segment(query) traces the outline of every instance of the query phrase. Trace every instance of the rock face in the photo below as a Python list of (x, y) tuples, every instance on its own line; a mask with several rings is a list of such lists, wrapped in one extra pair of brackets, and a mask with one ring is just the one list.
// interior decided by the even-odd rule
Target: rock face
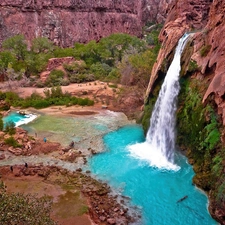
[(206, 25), (209, 19), (208, 15), (210, 8), (212, 4), (211, 0), (200, 0), (196, 1), (188, 0), (177, 0), (179, 1), (174, 1), (168, 4), (167, 11), (169, 10), (167, 18), (164, 26), (160, 34), (159, 38), (162, 43), (162, 47), (158, 55), (157, 61), (154, 66), (152, 72), (150, 80), (146, 94), (146, 101), (160, 72), (164, 72), (164, 68), (166, 63), (165, 60), (167, 59), (171, 60), (171, 56), (173, 53), (178, 41), (184, 33), (189, 31), (203, 29)]
[[(178, 41), (183, 34), (188, 31), (197, 30), (193, 37), (193, 46), (194, 50), (191, 59), (197, 62), (197, 65), (201, 68), (200, 75), (210, 80), (209, 86), (203, 98), (204, 103), (210, 95), (214, 95), (214, 100), (218, 107), (218, 112), (222, 117), (223, 121), (223, 125), (225, 125), (225, 103), (224, 99), (225, 89), (225, 66), (224, 62), (225, 46), (225, 41), (220, 38), (225, 36), (225, 22), (224, 18), (225, 12), (225, 2), (221, 0), (217, 0), (213, 2), (209, 0), (191, 1), (178, 0), (171, 8), (171, 10), (168, 16), (164, 27), (161, 32), (160, 37), (163, 46), (160, 51), (157, 60), (153, 68), (148, 88), (146, 94), (146, 100), (151, 92), (154, 84), (160, 73), (162, 73), (166, 70), (164, 69), (168, 59), (170, 60)], [(204, 55), (200, 52), (205, 49)]]
[(225, 125), (225, 103), (224, 99), (225, 89), (225, 66), (224, 62), (225, 54), (225, 41), (223, 37), (225, 37), (225, 19), (224, 21), (225, 13), (225, 2), (221, 0), (215, 0), (210, 12), (210, 17), (209, 22), (205, 28), (205, 32), (207, 32), (207, 38), (204, 34), (204, 32), (201, 33), (201, 40), (202, 46), (208, 46), (209, 51), (205, 57), (199, 59), (196, 54), (194, 55), (196, 60), (203, 66), (201, 71), (205, 76), (214, 75), (207, 90), (204, 97), (203, 101), (205, 102), (210, 95), (214, 95), (214, 99), (218, 107), (218, 112), (222, 117), (223, 121), (223, 125)]
[(0, 43), (8, 37), (18, 34), (24, 34), (27, 40), (31, 40), (36, 37), (40, 36), (47, 37), (59, 45), (64, 47), (71, 46), (76, 42), (84, 43), (94, 39), (95, 40), (99, 40), (100, 38), (116, 32), (123, 32), (139, 36), (141, 35), (142, 27), (147, 21), (153, 22), (164, 22), (167, 8), (169, 0), (155, 1), (157, 0), (143, 0), (139, 1), (133, 0), (101, 0), (97, 1), (89, 0), (41, 0), (37, 1), (31, 0), (0, 0)]
[[(193, 49), (189, 56), (184, 60), (188, 61), (190, 58), (196, 62), (200, 71), (195, 71), (195, 73), (190, 77), (199, 81), (208, 85), (205, 88), (202, 84), (202, 90), (198, 90), (201, 92), (205, 91), (202, 101), (207, 104), (207, 101), (213, 102), (218, 113), (222, 117), (223, 125), (225, 125), (225, 66), (224, 62), (225, 56), (225, 41), (223, 37), (225, 37), (225, 1), (221, 0), (199, 0), (195, 1), (191, 0), (178, 0), (171, 3), (170, 10), (165, 24), (160, 34), (160, 39), (162, 43), (162, 47), (160, 51), (156, 62), (153, 68), (146, 96), (146, 103), (153, 90), (158, 78), (162, 80), (162, 76), (165, 76), (166, 71), (173, 57), (174, 51), (180, 37), (187, 31), (193, 31), (191, 45)], [(214, 199), (217, 193), (213, 193), (210, 197), (210, 202), (209, 209), (212, 216), (222, 224), (225, 224), (224, 220), (225, 216), (224, 203), (218, 204)], [(225, 139), (225, 135), (224, 128), (223, 126), (221, 140), (224, 147)]]

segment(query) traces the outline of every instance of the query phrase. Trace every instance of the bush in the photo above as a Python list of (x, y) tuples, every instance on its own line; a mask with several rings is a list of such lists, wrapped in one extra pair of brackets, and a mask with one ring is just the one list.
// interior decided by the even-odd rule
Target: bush
[(15, 123), (11, 121), (10, 121), (6, 123), (5, 128), (4, 127), (5, 132), (9, 133), (10, 135), (15, 134), (16, 130), (15, 129)]
[(10, 145), (8, 146), (13, 146), (14, 148), (18, 147), (22, 147), (21, 146), (14, 138), (14, 136), (13, 138), (12, 136), (4, 140), (5, 144)]
[(71, 73), (82, 73), (86, 72), (87, 66), (85, 62), (83, 61), (79, 61), (79, 63), (77, 62), (75, 62), (71, 64), (65, 64), (63, 65), (66, 70)]
[(6, 96), (6, 93), (0, 91), (0, 100), (5, 100)]
[(16, 106), (18, 102), (20, 99), (18, 95), (16, 93), (12, 92), (6, 92), (6, 96), (5, 101), (11, 105)]
[(56, 86), (61, 85), (61, 82), (64, 76), (64, 72), (60, 70), (53, 70), (49, 75), (49, 76), (46, 81), (46, 85), (49, 86)]
[(90, 68), (90, 71), (95, 75), (95, 79), (98, 79), (106, 77), (111, 71), (112, 69), (108, 64), (102, 63), (95, 63), (97, 64), (93, 64)]
[(67, 79), (63, 79), (63, 81), (62, 79), (60, 83), (61, 85), (62, 86), (68, 86), (70, 83), (71, 82)]
[(37, 198), (36, 196), (30, 194), (26, 195), (18, 193), (13, 193), (7, 194), (3, 182), (1, 182), (0, 193), (0, 218), (1, 224), (9, 224), (13, 225), (18, 224), (31, 225), (35, 224), (44, 225), (46, 224), (51, 225), (56, 225), (57, 223), (53, 221), (50, 217), (52, 202), (48, 197)]
[(192, 60), (190, 60), (188, 67), (188, 72), (194, 72), (199, 70), (199, 67), (196, 61)]
[(211, 45), (205, 45), (207, 46), (203, 46), (200, 51), (201, 58), (202, 57), (208, 56), (207, 55), (209, 52), (211, 48)]
[(54, 57), (59, 58), (63, 57), (67, 57), (74, 56), (74, 49), (72, 48), (64, 48), (56, 47), (53, 53), (54, 55)]
[(70, 82), (73, 83), (81, 83), (94, 81), (95, 79), (94, 75), (90, 74), (70, 74), (69, 77)]
[(40, 100), (33, 101), (30, 106), (31, 106), (37, 109), (45, 108), (50, 106), (51, 104), (48, 100), (44, 99), (40, 99)]
[(4, 127), (4, 125), (3, 120), (1, 115), (0, 118), (0, 131), (2, 131)]

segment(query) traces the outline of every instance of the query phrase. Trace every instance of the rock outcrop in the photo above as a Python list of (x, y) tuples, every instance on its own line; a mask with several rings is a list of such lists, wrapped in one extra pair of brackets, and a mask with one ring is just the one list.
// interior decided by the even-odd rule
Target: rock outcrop
[(31, 40), (36, 37), (47, 37), (56, 44), (64, 47), (73, 46), (75, 42), (85, 43), (91, 40), (98, 40), (101, 38), (116, 32), (122, 32), (140, 36), (142, 32), (142, 27), (147, 21), (152, 22), (164, 22), (167, 11), (168, 3), (172, 0), (164, 0), (160, 1), (152, 0), (143, 0), (139, 1), (133, 0), (101, 0), (97, 1), (89, 0), (64, 0), (66, 1), (58, 0), (42, 0), (38, 1), (30, 0), (1, 0), (0, 5), (0, 43), (7, 38), (17, 34), (24, 34), (27, 40)]
[[(225, 41), (223, 38), (225, 35), (225, 1), (221, 0), (200, 0), (194, 1), (190, 0), (186, 1), (182, 0), (178, 0), (171, 4), (171, 10), (168, 15), (166, 22), (160, 34), (160, 39), (162, 43), (162, 47), (160, 51), (156, 62), (153, 68), (145, 100), (148, 104), (148, 99), (151, 93), (153, 93), (154, 85), (157, 84), (158, 79), (162, 80), (163, 76), (165, 76), (168, 66), (172, 60), (175, 48), (181, 36), (188, 31), (193, 33), (190, 45), (190, 49), (186, 49), (189, 55), (185, 52), (186, 58), (182, 60), (187, 61), (190, 59), (195, 62), (198, 68), (193, 74), (192, 72), (191, 80), (196, 80), (202, 84), (199, 93), (203, 94), (202, 102), (206, 104), (210, 102), (219, 115), (221, 115), (223, 125), (225, 125), (225, 66), (224, 62), (225, 46)], [(221, 189), (211, 189), (213, 186), (209, 188), (209, 196), (210, 200), (209, 209), (212, 216), (222, 224), (225, 224), (224, 219), (225, 217), (224, 202), (218, 202), (219, 191), (224, 191), (224, 180), (217, 183)], [(221, 127), (221, 138), (222, 146), (224, 146), (225, 140), (225, 133), (224, 128)], [(213, 149), (213, 152), (210, 157), (219, 157), (219, 152), (224, 150)], [(216, 164), (212, 160), (210, 167), (211, 169)], [(201, 177), (200, 173), (205, 170), (194, 171)], [(224, 172), (224, 165), (222, 162), (220, 166)], [(194, 182), (201, 187), (205, 188), (198, 184), (195, 178)], [(205, 178), (208, 182), (210, 178)], [(213, 174), (212, 170), (208, 172)], [(204, 151), (202, 154), (206, 154)]]
[(193, 38), (193, 46), (194, 50), (191, 59), (197, 62), (197, 64), (201, 70), (199, 75), (205, 78), (209, 79), (209, 86), (203, 98), (204, 103), (210, 95), (214, 95), (214, 101), (218, 107), (218, 112), (222, 117), (223, 121), (223, 125), (225, 125), (225, 103), (224, 99), (225, 89), (225, 66), (224, 62), (225, 46), (225, 41), (220, 38), (225, 36), (225, 22), (224, 18), (225, 12), (224, 8), (225, 6), (225, 2), (221, 0), (217, 0), (212, 3), (210, 0), (201, 0), (197, 2), (178, 0), (168, 15), (165, 25), (160, 34), (160, 39), (162, 43), (162, 47), (160, 51), (156, 62), (153, 68), (148, 88), (146, 94), (146, 101), (152, 89), (154, 84), (160, 73), (164, 73), (167, 62), (172, 60), (172, 56), (179, 39), (185, 32), (189, 31), (194, 33)]
[(157, 60), (153, 68), (150, 80), (146, 94), (146, 101), (160, 72), (164, 73), (167, 62), (172, 60), (171, 55), (173, 55), (176, 46), (178, 41), (185, 32), (203, 29), (206, 25), (209, 19), (208, 15), (210, 8), (211, 4), (212, 4), (210, 0), (201, 0), (193, 2), (192, 0), (184, 1), (186, 0), (179, 0), (175, 2), (171, 2), (170, 6), (168, 6), (169, 12), (164, 26), (160, 34), (159, 38), (162, 43), (162, 47), (158, 55)]

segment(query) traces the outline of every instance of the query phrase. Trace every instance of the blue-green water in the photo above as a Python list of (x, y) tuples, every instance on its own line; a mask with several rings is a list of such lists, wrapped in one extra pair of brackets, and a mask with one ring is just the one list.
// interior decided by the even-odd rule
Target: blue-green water
[[(88, 165), (93, 174), (98, 178), (108, 182), (112, 188), (116, 190), (123, 195), (130, 197), (132, 206), (138, 206), (139, 210), (142, 214), (142, 221), (135, 223), (139, 225), (181, 225), (185, 224), (198, 225), (212, 225), (217, 224), (211, 217), (207, 210), (207, 198), (205, 194), (192, 185), (192, 178), (194, 174), (192, 168), (186, 161), (185, 157), (177, 153), (176, 156), (176, 162), (177, 166), (169, 168), (181, 168), (177, 170), (158, 169), (150, 165), (149, 161), (137, 159), (131, 155), (129, 146), (138, 143), (144, 143), (145, 139), (142, 127), (135, 125), (127, 125), (118, 130), (109, 133), (103, 137), (105, 152), (98, 154), (89, 159)], [(11, 120), (18, 124), (29, 122), (30, 118), (16, 113), (12, 113), (4, 119), (4, 123)], [(101, 131), (106, 129), (106, 124), (101, 123), (97, 119), (93, 129)], [(177, 203), (177, 201), (185, 196), (189, 196), (185, 200)], [(74, 120), (78, 126), (75, 126), (80, 128), (79, 119)], [(137, 145), (138, 148), (142, 148), (142, 145)], [(61, 121), (65, 126), (65, 120)], [(71, 122), (72, 127), (74, 130), (74, 126)], [(90, 131), (90, 127), (86, 128)], [(110, 119), (107, 114), (107, 119)], [(148, 149), (143, 150), (148, 152)], [(158, 162), (153, 164), (158, 165)], [(30, 123), (33, 125), (36, 123)]]
[(30, 122), (36, 118), (37, 116), (34, 114), (23, 115), (14, 111), (12, 112), (11, 112), (5, 117), (3, 117), (3, 121), (5, 126), (8, 122), (14, 122), (15, 124), (15, 126), (19, 126), (23, 124), (26, 124)]
[[(181, 168), (177, 171), (173, 170), (157, 169), (156, 167), (152, 167), (145, 161), (132, 157), (127, 146), (140, 142), (144, 142), (144, 136), (142, 128), (136, 125), (126, 126), (114, 132), (107, 134), (104, 138), (105, 148), (106, 152), (97, 155), (89, 159), (89, 165), (92, 172), (96, 177), (109, 183), (114, 188), (121, 192), (122, 194), (131, 198), (131, 203), (139, 207), (142, 213), (142, 221), (137, 223), (143, 225), (181, 225), (185, 224), (198, 225), (210, 225), (217, 224), (211, 217), (207, 210), (207, 198), (205, 194), (192, 185), (192, 178), (194, 174), (191, 166), (186, 162), (186, 158), (180, 154), (176, 153), (176, 164)], [(187, 195), (188, 197), (184, 200), (178, 203), (177, 201)]]

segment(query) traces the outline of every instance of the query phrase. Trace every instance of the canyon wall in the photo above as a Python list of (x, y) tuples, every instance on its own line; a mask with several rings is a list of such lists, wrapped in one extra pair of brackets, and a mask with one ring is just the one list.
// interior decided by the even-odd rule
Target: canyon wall
[[(190, 81), (189, 89), (194, 84), (198, 84), (198, 96), (205, 96), (201, 99), (205, 107), (212, 107), (218, 121), (218, 126), (220, 130), (218, 145), (213, 147), (210, 152), (205, 146), (201, 151), (197, 150), (197, 145), (203, 142), (196, 143), (195, 147), (186, 146), (189, 150), (187, 151), (196, 174), (194, 178), (193, 182), (208, 192), (210, 201), (209, 208), (210, 213), (221, 224), (225, 224), (225, 200), (220, 196), (224, 196), (225, 186), (223, 174), (225, 170), (224, 162), (225, 126), (225, 42), (225, 0), (178, 0), (171, 4), (169, 13), (159, 37), (161, 41), (162, 45), (155, 64), (152, 71), (146, 95), (145, 101), (146, 105), (151, 103), (150, 99), (154, 94), (154, 89), (165, 76), (173, 57), (175, 48), (179, 40), (186, 31), (192, 33), (189, 45), (185, 49), (182, 61), (183, 68), (182, 75)], [(185, 70), (185, 63), (187, 68), (189, 61), (194, 62), (195, 70), (191, 71)], [(210, 117), (202, 110), (203, 115), (205, 116), (207, 121), (204, 123), (210, 122)], [(194, 154), (198, 159), (202, 157), (203, 161), (192, 160)], [(196, 119), (196, 123), (201, 123), (201, 115)], [(214, 171), (216, 166), (221, 169), (221, 173)], [(179, 122), (182, 127), (185, 118), (181, 118)], [(178, 114), (182, 107), (183, 101), (179, 106)], [(220, 159), (221, 163), (216, 162), (215, 159)], [(201, 136), (200, 133), (205, 131), (200, 130), (198, 138)], [(197, 111), (201, 109), (192, 108)], [(206, 154), (210, 155), (208, 160)], [(190, 96), (193, 93), (187, 92)], [(218, 128), (214, 128), (213, 133)], [(183, 136), (180, 132), (178, 136)], [(192, 112), (185, 112), (191, 114), (192, 116)]]
[(203, 29), (206, 25), (210, 17), (208, 16), (211, 5), (212, 5), (211, 0), (200, 0), (196, 1), (188, 0), (178, 0), (171, 3), (169, 7), (170, 11), (169, 11), (166, 19), (165, 24), (160, 34), (159, 38), (162, 44), (162, 47), (158, 55), (157, 61), (154, 66), (152, 72), (150, 80), (146, 94), (146, 102), (148, 97), (152, 90), (154, 84), (160, 72), (164, 72), (165, 60), (169, 59), (173, 52), (178, 42), (178, 41), (185, 32), (196, 32)]
[(138, 36), (141, 36), (143, 25), (147, 22), (164, 22), (166, 17), (167, 11), (171, 0), (97, 0), (32, 0), (1, 0), (0, 5), (0, 43), (7, 38), (19, 34), (24, 34), (26, 39), (29, 41), (36, 37), (46, 37), (53, 41), (56, 44), (64, 47), (73, 46), (75, 42), (85, 43), (91, 40), (98, 40), (101, 38), (116, 32), (122, 32)]
[[(221, 37), (225, 37), (225, 2), (222, 0), (201, 0), (193, 2), (192, 0), (179, 0), (170, 6), (171, 10), (169, 13), (164, 26), (159, 37), (162, 43), (162, 47), (158, 55), (157, 61), (154, 65), (146, 94), (146, 102), (160, 73), (164, 73), (166, 61), (170, 59), (174, 52), (174, 50), (181, 36), (186, 32), (192, 32), (193, 50), (193, 54), (189, 57), (194, 60), (201, 69), (197, 75), (209, 80), (209, 86), (203, 98), (203, 102), (206, 102), (208, 97), (213, 94), (214, 100), (218, 108), (218, 112), (222, 117), (223, 121), (223, 125), (225, 125), (225, 103), (224, 99), (225, 93), (225, 66), (224, 62), (225, 52), (225, 40)], [(203, 56), (201, 52), (204, 48), (207, 54)]]

